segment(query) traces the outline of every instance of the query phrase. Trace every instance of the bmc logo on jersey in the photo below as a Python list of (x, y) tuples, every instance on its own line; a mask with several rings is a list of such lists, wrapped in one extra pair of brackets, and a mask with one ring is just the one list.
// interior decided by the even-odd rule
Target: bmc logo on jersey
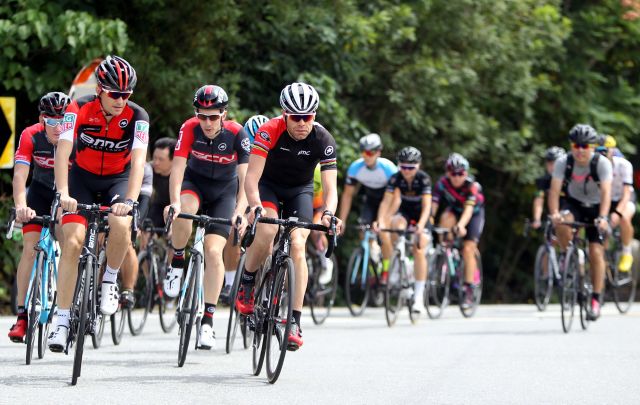
[(72, 113), (66, 113), (64, 116), (63, 120), (62, 129), (63, 132), (70, 130), (72, 130), (76, 121), (77, 115), (78, 114)]
[(298, 156), (302, 155), (309, 156), (310, 156), (310, 151), (302, 150), (301, 149), (298, 153)]
[(136, 121), (135, 124), (135, 138), (139, 140), (141, 142), (145, 144), (148, 144), (149, 123), (145, 121)]
[(82, 143), (86, 145), (90, 148), (96, 150), (115, 153), (121, 152), (125, 151), (128, 147), (130, 140), (123, 140), (116, 142), (109, 140), (105, 138), (92, 136), (85, 133), (81, 133), (79, 137)]
[(326, 156), (331, 156), (329, 155), (333, 154), (334, 150), (333, 146), (329, 145), (331, 146), (327, 146), (324, 152)]
[(48, 168), (49, 169), (54, 168), (54, 158), (43, 157), (37, 156), (33, 156), (33, 158), (37, 165), (44, 168)]
[(228, 155), (218, 155), (208, 154), (196, 151), (195, 149), (191, 151), (192, 156), (200, 160), (215, 163), (224, 164), (228, 164), (232, 163), (236, 161), (236, 154)]

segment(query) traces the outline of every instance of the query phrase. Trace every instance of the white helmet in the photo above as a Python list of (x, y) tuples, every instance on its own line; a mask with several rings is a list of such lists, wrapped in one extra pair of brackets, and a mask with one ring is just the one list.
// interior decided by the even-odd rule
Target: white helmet
[(315, 89), (312, 86), (305, 83), (295, 82), (285, 87), (282, 91), (280, 97), (280, 104), (285, 112), (295, 114), (305, 114), (314, 113), (317, 109), (319, 105), (319, 96)]
[(248, 119), (244, 126), (245, 131), (250, 138), (251, 142), (253, 142), (256, 133), (261, 125), (262, 125), (268, 121), (268, 117), (261, 115), (255, 115)]
[(379, 135), (375, 133), (372, 133), (365, 136), (360, 139), (359, 144), (360, 151), (376, 151), (382, 149), (382, 144), (381, 139)]

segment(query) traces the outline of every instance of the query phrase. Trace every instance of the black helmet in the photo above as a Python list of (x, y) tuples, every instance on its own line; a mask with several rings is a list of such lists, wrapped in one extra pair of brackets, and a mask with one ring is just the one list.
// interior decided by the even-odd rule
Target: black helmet
[(585, 124), (577, 124), (570, 130), (569, 135), (569, 140), (572, 142), (582, 144), (596, 144), (600, 138), (598, 134), (594, 128), (589, 125)]
[(135, 69), (124, 59), (118, 56), (110, 55), (98, 65), (95, 71), (96, 78), (99, 85), (106, 90), (122, 92), (130, 92), (134, 90), (137, 82), (137, 77)]
[(194, 107), (200, 109), (222, 109), (227, 107), (228, 103), (228, 97), (225, 91), (220, 87), (216, 85), (204, 85), (195, 92), (193, 103)]
[(467, 159), (462, 155), (458, 153), (451, 153), (448, 157), (445, 163), (445, 170), (454, 172), (459, 171), (465, 171), (469, 170), (469, 163)]
[(562, 148), (557, 146), (553, 146), (549, 148), (548, 148), (545, 153), (545, 160), (549, 162), (555, 161), (556, 160), (566, 154), (566, 151)]
[(359, 144), (360, 151), (377, 151), (382, 149), (382, 144), (381, 139), (379, 135), (374, 133), (372, 133), (365, 136), (360, 139)]
[(71, 100), (65, 93), (59, 92), (49, 92), (40, 99), (38, 107), (40, 114), (42, 114), (53, 117), (60, 117), (64, 115), (66, 110), (68, 106), (71, 102)]
[(413, 147), (409, 146), (405, 147), (398, 152), (397, 158), (398, 162), (405, 163), (421, 163), (421, 152), (417, 149)]

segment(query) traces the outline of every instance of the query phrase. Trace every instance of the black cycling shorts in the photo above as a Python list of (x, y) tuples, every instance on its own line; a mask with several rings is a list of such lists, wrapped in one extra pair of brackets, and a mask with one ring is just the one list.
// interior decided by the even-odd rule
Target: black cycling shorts
[(398, 212), (401, 215), (406, 219), (409, 224), (418, 222), (420, 218), (421, 214), (422, 208), (421, 202), (413, 204), (402, 202)]
[[(27, 206), (36, 212), (36, 216), (50, 215), (51, 211), (51, 206), (55, 197), (55, 191), (46, 185), (38, 181), (32, 181), (27, 192)], [(42, 226), (31, 221), (23, 224), (23, 233), (34, 232), (41, 232)]]
[(265, 208), (270, 208), (275, 210), (283, 218), (296, 217), (303, 222), (312, 222), (313, 214), (313, 183), (294, 187), (288, 186), (277, 185), (267, 180), (261, 179), (259, 183), (259, 191), (262, 204)]
[(380, 204), (382, 200), (378, 199), (371, 198), (367, 196), (364, 198), (358, 221), (361, 224), (372, 224), (377, 218), (378, 211)]
[[(236, 197), (238, 189), (238, 179), (226, 180), (213, 180), (209, 178), (201, 176), (188, 169), (187, 169), (184, 176), (181, 194), (190, 194), (196, 197), (199, 203), (199, 212), (203, 213), (211, 217), (231, 219), (236, 205)], [(215, 234), (224, 237), (225, 239), (229, 237), (231, 226), (218, 224), (208, 224), (205, 230), (205, 234)]]
[[(562, 211), (568, 210), (573, 216), (575, 221), (593, 224), (595, 220), (599, 215), (599, 205), (600, 204), (586, 207), (577, 200), (570, 198), (566, 198), (561, 206)], [(585, 228), (587, 238), (590, 243), (603, 243), (597, 228), (593, 226)]]
[[(469, 222), (466, 227), (467, 233), (463, 239), (463, 240), (468, 241), (473, 241), (478, 243), (482, 234), (485, 222), (485, 212), (484, 207), (480, 207), (478, 211), (473, 214)], [(450, 208), (446, 208), (443, 212), (449, 212), (456, 217), (456, 220), (459, 220), (462, 214), (456, 212)]]

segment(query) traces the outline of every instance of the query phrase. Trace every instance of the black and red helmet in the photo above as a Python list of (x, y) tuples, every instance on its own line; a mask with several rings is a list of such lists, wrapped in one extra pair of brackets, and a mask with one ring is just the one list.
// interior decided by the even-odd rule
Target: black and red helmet
[(194, 107), (198, 109), (226, 109), (229, 100), (226, 92), (220, 87), (216, 85), (204, 85), (195, 92), (193, 103)]
[(132, 92), (134, 89), (137, 82), (137, 75), (135, 69), (124, 59), (118, 56), (112, 55), (108, 55), (106, 59), (99, 64), (95, 71), (95, 75), (98, 83), (101, 87), (108, 91), (127, 92)]
[(51, 117), (60, 117), (64, 115), (68, 106), (71, 102), (71, 100), (65, 93), (59, 92), (49, 92), (43, 96), (40, 100), (38, 105), (39, 113)]

